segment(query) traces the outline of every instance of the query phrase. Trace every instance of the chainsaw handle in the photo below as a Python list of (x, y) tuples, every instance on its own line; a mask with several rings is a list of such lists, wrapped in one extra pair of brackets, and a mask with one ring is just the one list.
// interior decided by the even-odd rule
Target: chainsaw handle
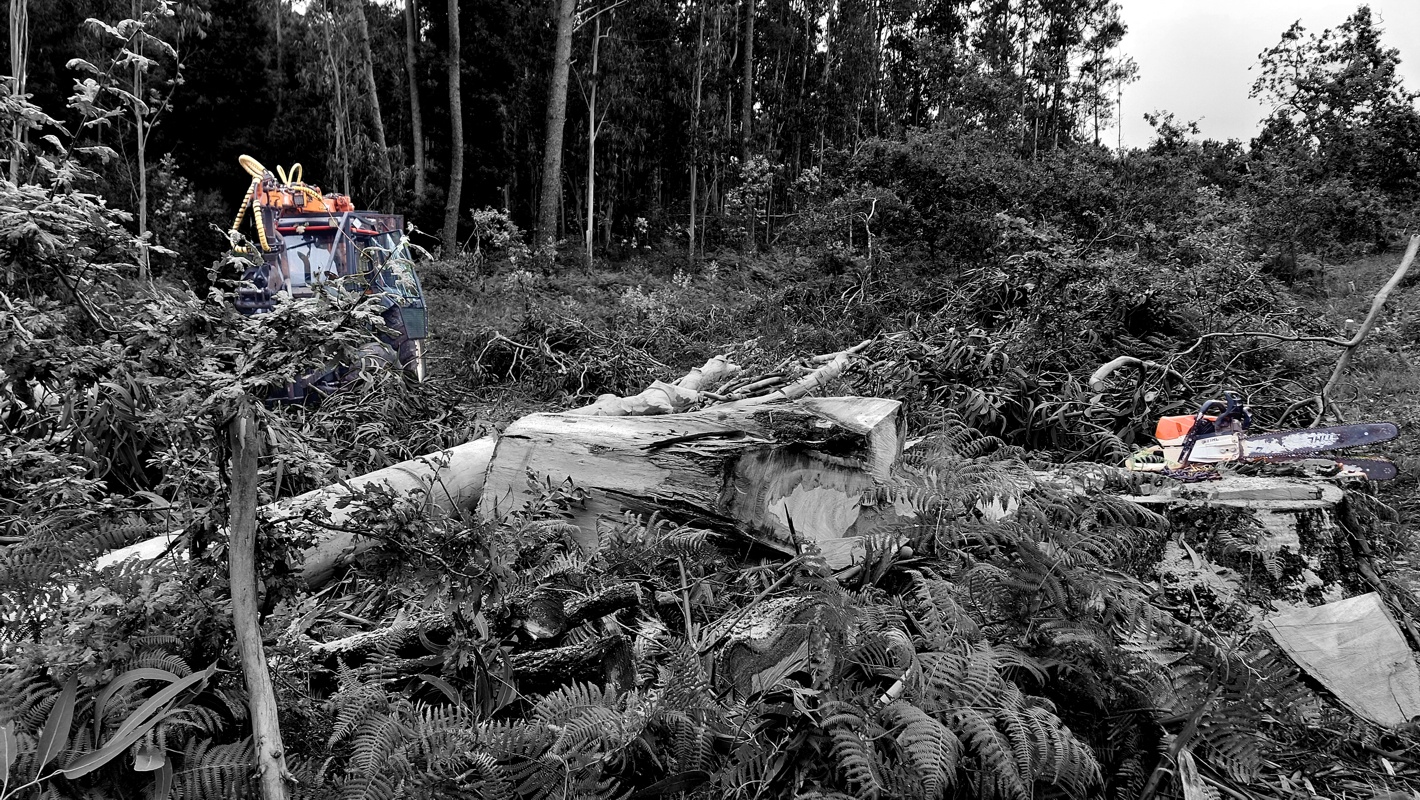
[(1204, 420), (1209, 411), (1216, 406), (1223, 406), (1212, 423), (1215, 429), (1222, 430), (1226, 424), (1236, 419), (1241, 422), (1241, 427), (1244, 431), (1250, 427), (1251, 417), (1249, 409), (1241, 402), (1241, 398), (1235, 393), (1230, 391), (1225, 393), (1226, 400), (1212, 399), (1203, 402), (1195, 416), (1195, 420), (1200, 422)]
[(1230, 404), (1222, 400), (1215, 399), (1211, 399), (1203, 402), (1196, 413), (1195, 419), (1200, 420), (1204, 419), (1210, 409), (1216, 405), (1223, 406), (1223, 413), (1227, 413), (1232, 407)]
[(1241, 401), (1240, 396), (1233, 392), (1225, 392), (1226, 404), (1225, 409), (1214, 422), (1215, 430), (1223, 431), (1235, 421), (1239, 423), (1238, 430), (1245, 431), (1250, 428), (1251, 416), (1249, 409)]

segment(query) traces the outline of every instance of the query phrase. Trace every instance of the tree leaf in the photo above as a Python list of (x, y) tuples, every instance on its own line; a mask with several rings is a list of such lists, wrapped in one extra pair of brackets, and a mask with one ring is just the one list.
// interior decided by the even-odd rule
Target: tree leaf
[(445, 680), (437, 676), (421, 673), (417, 677), (437, 689), (442, 693), (453, 703), (459, 707), (464, 707), (466, 704), (462, 697), (454, 687)]
[(77, 691), (77, 673), (69, 678), (49, 714), (40, 737), (36, 759), (35, 778), (39, 776), (41, 770), (62, 751), (68, 740), (74, 714)]
[(154, 746), (141, 747), (134, 757), (134, 770), (138, 772), (149, 772), (158, 770), (167, 764), (166, 753), (161, 749)]
[(161, 767), (157, 771), (150, 791), (150, 800), (166, 800), (170, 794), (174, 779), (174, 769), (170, 761), (165, 760)]
[(105, 687), (96, 700), (93, 714), (94, 728), (94, 742), (97, 743), (102, 738), (102, 725), (106, 708), (108, 702), (117, 691), (126, 686), (139, 680), (162, 680), (175, 684), (181, 677), (168, 671), (149, 668), (140, 668), (125, 672), (114, 679)]
[(165, 709), (164, 711), (152, 716), (146, 721), (117, 735), (101, 748), (86, 754), (77, 759), (68, 767), (59, 771), (63, 776), (71, 780), (88, 774), (98, 769), (124, 753), (129, 747), (159, 723), (177, 711)]
[(0, 780), (8, 775), (9, 770), (17, 756), (17, 743), (14, 733), (14, 722), (10, 721), (0, 728)]
[(144, 723), (146, 717), (155, 713), (157, 709), (167, 704), (181, 692), (199, 683), (204, 683), (216, 673), (217, 667), (215, 662), (205, 670), (186, 677), (166, 687), (152, 696), (126, 719), (115, 733), (114, 738), (119, 738)]

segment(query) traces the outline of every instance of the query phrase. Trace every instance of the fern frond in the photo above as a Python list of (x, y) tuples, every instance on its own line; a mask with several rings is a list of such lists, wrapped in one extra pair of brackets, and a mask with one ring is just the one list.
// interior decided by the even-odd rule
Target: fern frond
[(883, 787), (879, 774), (878, 756), (857, 730), (847, 724), (840, 724), (829, 729), (832, 745), (831, 754), (835, 766), (858, 797), (877, 798)]
[(927, 798), (940, 797), (954, 785), (963, 753), (962, 744), (954, 733), (915, 705), (902, 701), (896, 701), (884, 707), (878, 714), (890, 726), (900, 729), (895, 740), (907, 757), (908, 762), (921, 781), (923, 792)]
[(947, 718), (947, 725), (964, 743), (980, 764), (982, 779), (992, 786), (995, 794), (1013, 798), (1029, 798), (1030, 794), (1025, 780), (1018, 767), (1015, 755), (1010, 742), (996, 726), (991, 718), (979, 710), (969, 707), (960, 707), (951, 711)]
[(171, 797), (175, 800), (212, 800), (216, 798), (234, 798), (246, 795), (255, 775), (255, 754), (251, 739), (247, 738), (237, 743), (213, 745), (209, 739), (195, 739), (183, 749), (181, 768), (175, 770)]

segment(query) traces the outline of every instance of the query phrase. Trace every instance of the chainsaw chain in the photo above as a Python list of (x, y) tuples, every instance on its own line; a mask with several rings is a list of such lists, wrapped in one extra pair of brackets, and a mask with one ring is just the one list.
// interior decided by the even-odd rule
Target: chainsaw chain
[(1165, 468), (1160, 474), (1179, 481), (1189, 483), (1220, 480), (1222, 475), (1214, 465), (1186, 465), (1178, 468)]

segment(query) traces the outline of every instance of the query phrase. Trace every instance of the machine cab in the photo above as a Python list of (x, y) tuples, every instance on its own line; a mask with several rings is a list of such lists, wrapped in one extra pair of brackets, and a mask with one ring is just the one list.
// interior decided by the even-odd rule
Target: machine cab
[(292, 298), (311, 297), (324, 286), (343, 283), (347, 288), (373, 295), (384, 310), (384, 323), (393, 333), (380, 333), (381, 352), (366, 354), (366, 360), (382, 360), (401, 367), (416, 380), (424, 379), (423, 341), (427, 336), (427, 311), (420, 283), (413, 267), (413, 255), (403, 236), (403, 218), (398, 215), (356, 210), (346, 195), (326, 194), (300, 180), (300, 165), (293, 166), (290, 174), (278, 167), (279, 179), (253, 159), (243, 155), (242, 165), (254, 179), (233, 229), (233, 242), (247, 207), (252, 208), (261, 260), (246, 268), (241, 287), (236, 291), (235, 305), (243, 314), (259, 314), (274, 310), (278, 295), (284, 291)]

